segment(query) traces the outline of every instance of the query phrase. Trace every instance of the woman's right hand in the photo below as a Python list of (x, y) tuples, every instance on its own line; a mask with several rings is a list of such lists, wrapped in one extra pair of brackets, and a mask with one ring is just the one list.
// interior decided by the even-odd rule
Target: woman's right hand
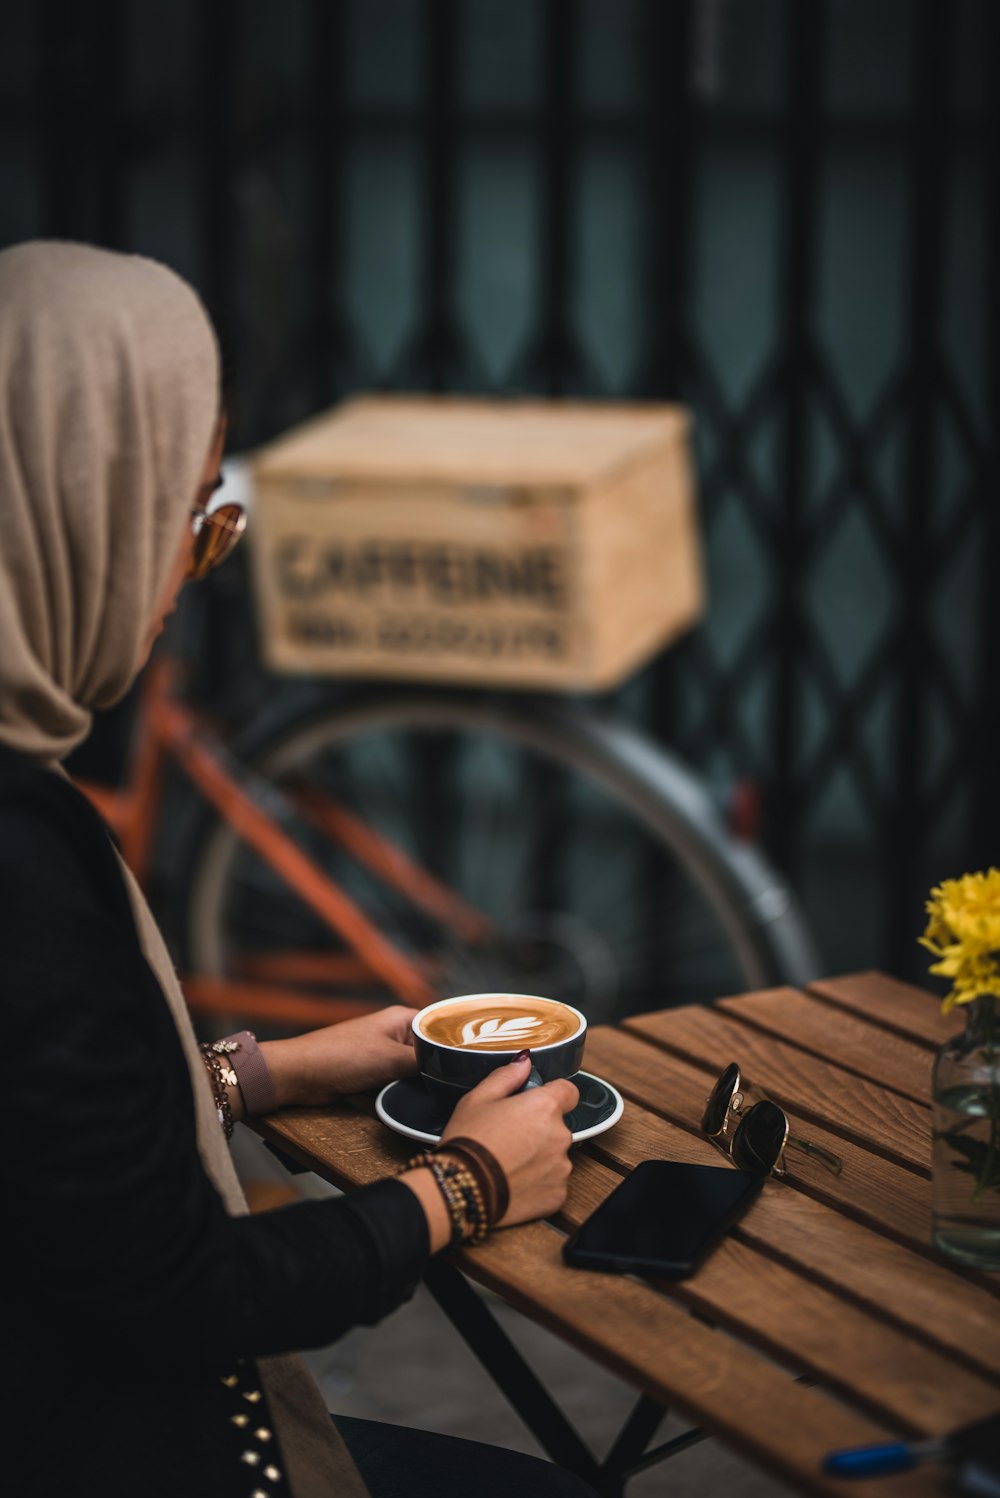
[(482, 1143), (494, 1156), (507, 1177), (511, 1201), (501, 1225), (509, 1225), (551, 1215), (564, 1205), (572, 1166), (568, 1154), (572, 1137), (563, 1117), (578, 1103), (579, 1091), (569, 1080), (559, 1080), (519, 1093), (531, 1071), (530, 1053), (496, 1069), (459, 1101), (443, 1133), (439, 1150), (447, 1155), (447, 1138), (463, 1136)]

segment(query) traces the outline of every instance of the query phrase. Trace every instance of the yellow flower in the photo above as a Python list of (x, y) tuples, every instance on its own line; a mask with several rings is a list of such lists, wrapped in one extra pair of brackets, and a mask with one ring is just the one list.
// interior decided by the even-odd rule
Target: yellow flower
[(932, 889), (926, 905), (928, 924), (920, 942), (938, 959), (929, 970), (952, 981), (952, 988), (941, 1005), (945, 1014), (958, 1004), (968, 1003), (981, 994), (1000, 994), (1000, 870), (991, 867), (987, 872), (967, 874), (957, 879), (946, 880)]

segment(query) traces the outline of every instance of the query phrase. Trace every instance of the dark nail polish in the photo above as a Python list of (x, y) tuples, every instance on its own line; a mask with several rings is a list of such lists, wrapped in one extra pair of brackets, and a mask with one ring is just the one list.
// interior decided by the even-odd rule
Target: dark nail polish
[(530, 1054), (530, 1050), (526, 1048), (516, 1055), (512, 1064), (515, 1064), (529, 1058)]

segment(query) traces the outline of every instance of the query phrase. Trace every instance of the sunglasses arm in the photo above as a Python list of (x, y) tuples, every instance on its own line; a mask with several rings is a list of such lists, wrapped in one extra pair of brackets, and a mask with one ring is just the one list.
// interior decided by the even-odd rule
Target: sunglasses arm
[(838, 1175), (842, 1172), (843, 1164), (841, 1158), (819, 1145), (789, 1133), (785, 1142), (786, 1147), (794, 1148), (815, 1158), (834, 1174)]

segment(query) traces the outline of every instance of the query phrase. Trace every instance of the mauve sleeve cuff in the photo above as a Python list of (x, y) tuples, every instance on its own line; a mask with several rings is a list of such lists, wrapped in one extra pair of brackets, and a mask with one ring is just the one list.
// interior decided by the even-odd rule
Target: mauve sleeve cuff
[(247, 1117), (255, 1117), (274, 1111), (277, 1106), (277, 1098), (273, 1082), (263, 1054), (252, 1032), (245, 1030), (226, 1038), (239, 1044), (239, 1049), (228, 1054), (226, 1059), (236, 1075)]

